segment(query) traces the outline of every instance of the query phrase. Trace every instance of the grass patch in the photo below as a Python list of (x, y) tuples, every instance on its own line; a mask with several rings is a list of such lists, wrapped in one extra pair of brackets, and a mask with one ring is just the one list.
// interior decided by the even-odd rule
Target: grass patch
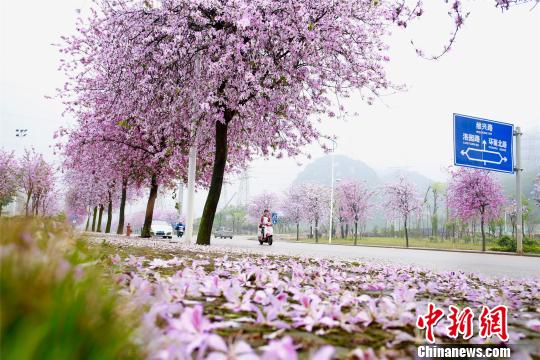
[(0, 218), (0, 300), (1, 304), (0, 345), (0, 356), (3, 360), (48, 359), (140, 359), (138, 351), (129, 341), (137, 316), (123, 313), (121, 300), (116, 296), (115, 285), (104, 278), (94, 266), (87, 266), (96, 259), (97, 253), (87, 246), (63, 223), (54, 220), (13, 218)]
[[(482, 251), (482, 246), (481, 239), (466, 242), (462, 240), (456, 240), (437, 238), (409, 238), (409, 246), (413, 247), (433, 249), (460, 250), (465, 250)], [(401, 247), (405, 247), (405, 239), (398, 237), (359, 237), (357, 240), (357, 245), (381, 246)], [(486, 244), (487, 248), (493, 251), (515, 252), (515, 246), (500, 246), (498, 240), (494, 239), (487, 239)], [(540, 242), (534, 240), (528, 245), (524, 239), (524, 251), (527, 253), (540, 253)], [(345, 245), (354, 245), (354, 238), (332, 238), (332, 244)], [(298, 242), (309, 243), (315, 243), (315, 238), (300, 238)], [(328, 244), (328, 238), (319, 238), (318, 243), (324, 244)], [(289, 242), (295, 242), (295, 239), (290, 239)]]

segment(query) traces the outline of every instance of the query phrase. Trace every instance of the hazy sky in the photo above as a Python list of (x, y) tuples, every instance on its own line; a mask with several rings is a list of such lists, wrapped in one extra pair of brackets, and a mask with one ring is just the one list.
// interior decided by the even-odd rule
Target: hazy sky
[[(383, 98), (371, 106), (365, 105), (357, 95), (344, 102), (351, 112), (358, 112), (359, 116), (346, 121), (334, 120), (325, 122), (320, 126), (326, 133), (338, 136), (337, 153), (361, 160), (376, 169), (403, 167), (421, 172), (434, 179), (443, 180), (445, 175), (440, 169), (452, 163), (452, 113), (456, 112), (520, 125), (525, 133), (540, 125), (540, 8), (531, 11), (531, 5), (519, 6), (504, 14), (493, 6), (494, 0), (471, 1), (472, 11), (452, 50), (439, 61), (428, 61), (418, 57), (409, 43), (412, 38), (429, 53), (438, 51), (449, 37), (450, 24), (443, 7), (436, 6), (425, 14), (425, 18), (406, 32), (396, 30), (391, 39), (391, 61), (387, 71), (391, 79), (407, 86), (407, 90)], [(62, 107), (58, 101), (44, 99), (44, 95), (54, 95), (54, 89), (63, 85), (63, 75), (57, 71), (59, 55), (52, 43), (58, 42), (61, 35), (73, 33), (77, 9), (89, 6), (91, 2), (87, 0), (57, 0), (53, 1), (2, 1), (0, 11), (1, 34), (0, 79), (1, 94), (0, 147), (19, 152), (25, 147), (34, 146), (51, 157), (52, 134), (58, 127), (71, 121), (61, 117)], [(302, 168), (297, 165), (298, 160), (286, 159), (254, 162), (251, 167), (250, 193), (266, 190), (280, 191), (287, 187)], [(23, 139), (15, 137), (15, 128), (29, 128), (29, 135)], [(314, 158), (321, 156), (322, 152), (315, 146), (308, 148)], [(198, 195), (197, 211), (200, 211), (204, 197), (202, 193)], [(231, 186), (228, 191), (230, 197), (236, 190)]]

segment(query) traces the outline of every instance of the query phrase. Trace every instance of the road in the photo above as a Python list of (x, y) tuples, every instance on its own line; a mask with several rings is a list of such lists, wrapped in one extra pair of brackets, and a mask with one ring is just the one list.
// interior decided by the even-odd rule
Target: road
[(212, 239), (212, 243), (225, 247), (249, 249), (266, 254), (298, 256), (326, 257), (350, 260), (363, 260), (392, 263), (416, 265), (437, 271), (459, 271), (480, 273), (488, 276), (495, 277), (527, 278), (531, 277), (540, 278), (540, 257), (533, 257), (492, 254), (486, 254), (459, 252), (373, 247), (299, 243), (275, 240), (272, 246), (265, 245), (261, 246), (253, 236), (237, 236), (232, 239)]

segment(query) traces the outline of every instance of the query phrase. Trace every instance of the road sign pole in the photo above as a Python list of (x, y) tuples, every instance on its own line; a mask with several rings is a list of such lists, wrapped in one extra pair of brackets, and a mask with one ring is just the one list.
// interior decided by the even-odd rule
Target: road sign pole
[(521, 185), (521, 174), (522, 170), (521, 165), (521, 139), (522, 133), (519, 125), (514, 132), (516, 148), (515, 154), (516, 158), (515, 162), (516, 182), (516, 210), (517, 214), (516, 218), (517, 246), (517, 255), (523, 255), (523, 247), (522, 240), (523, 242), (522, 223), (522, 208)]

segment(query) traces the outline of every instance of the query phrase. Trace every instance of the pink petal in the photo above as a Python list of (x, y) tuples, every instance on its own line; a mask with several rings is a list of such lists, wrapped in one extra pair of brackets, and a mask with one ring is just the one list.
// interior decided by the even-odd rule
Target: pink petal
[(333, 346), (327, 345), (328, 346), (324, 346), (321, 348), (312, 356), (312, 360), (330, 360), (335, 352), (335, 348)]

